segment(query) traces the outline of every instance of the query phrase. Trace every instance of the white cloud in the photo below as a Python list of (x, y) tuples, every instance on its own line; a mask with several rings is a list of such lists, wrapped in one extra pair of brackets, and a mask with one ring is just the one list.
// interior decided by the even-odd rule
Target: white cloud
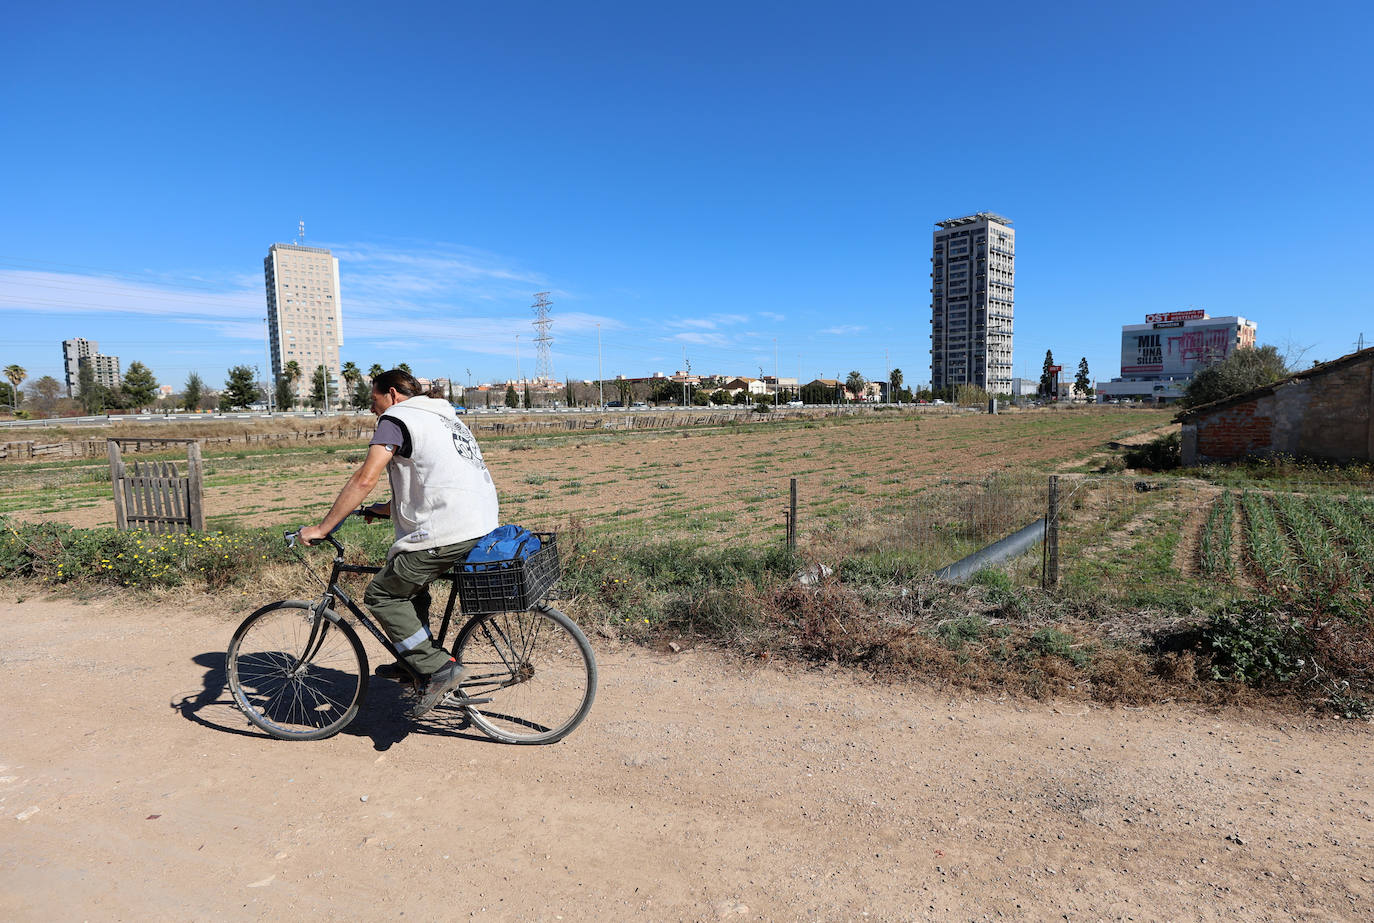
[(693, 317), (665, 320), (664, 326), (671, 329), (679, 329), (686, 328), (712, 330), (727, 326), (742, 324), (748, 322), (748, 316), (740, 314), (713, 314), (700, 317)]
[(213, 325), (223, 336), (244, 337), (250, 327), (259, 339), (264, 335), (260, 321), (253, 323), (266, 312), (262, 290), (249, 291), (227, 286), (167, 286), (129, 281), (109, 276), (13, 270), (0, 270), (0, 309), (43, 314), (123, 314), (160, 317), (170, 320)]
[[(526, 307), (532, 304), (534, 292), (551, 288), (540, 275), (511, 267), (498, 256), (475, 249), (440, 243), (417, 243), (406, 246), (386, 246), (364, 243), (331, 244), (329, 248), (340, 262), (340, 281), (345, 312), (354, 309), (363, 314), (425, 312), (440, 306), (451, 308), (459, 304), (486, 304), (510, 302)], [(566, 292), (557, 292), (558, 297), (570, 297)]]
[(731, 346), (736, 341), (731, 337), (714, 333), (683, 332), (671, 335), (669, 339), (673, 341), (697, 345), (725, 347)]
[(786, 320), (785, 315), (769, 311), (762, 311), (758, 313), (760, 317), (776, 322), (780, 322)]
[(837, 335), (850, 335), (860, 333), (868, 329), (864, 326), (854, 325), (841, 325), (817, 331), (822, 334)]

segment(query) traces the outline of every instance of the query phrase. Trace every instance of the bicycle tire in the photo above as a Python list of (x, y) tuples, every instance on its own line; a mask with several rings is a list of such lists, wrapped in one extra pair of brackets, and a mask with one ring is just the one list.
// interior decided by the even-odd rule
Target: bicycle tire
[(275, 738), (286, 740), (319, 740), (335, 735), (355, 718), (367, 689), (368, 675), (366, 653), (355, 631), (331, 609), (325, 609), (317, 634), (311, 601), (285, 600), (267, 605), (248, 616), (235, 632), (226, 655), (226, 675), (235, 702), (253, 724)]
[(471, 672), (460, 688), (463, 696), (488, 701), (464, 706), (473, 723), (492, 739), (511, 744), (550, 744), (562, 739), (585, 719), (594, 701), (597, 683), (597, 665), (588, 640), (576, 624), (563, 613), (545, 604), (530, 610), (476, 615), (463, 626), (455, 643), (454, 654)]

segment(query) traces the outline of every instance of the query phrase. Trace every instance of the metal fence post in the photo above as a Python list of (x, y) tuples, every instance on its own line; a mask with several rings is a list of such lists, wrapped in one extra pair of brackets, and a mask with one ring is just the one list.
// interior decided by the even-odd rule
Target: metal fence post
[(1059, 495), (1058, 476), (1051, 475), (1049, 479), (1042, 566), (1042, 588), (1048, 590), (1057, 588), (1059, 577), (1059, 550), (1058, 545), (1060, 500)]

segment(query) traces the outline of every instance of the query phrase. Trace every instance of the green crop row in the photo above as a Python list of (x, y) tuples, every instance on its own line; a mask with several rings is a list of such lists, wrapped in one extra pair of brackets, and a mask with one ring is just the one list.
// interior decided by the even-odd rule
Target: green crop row
[(1228, 489), (1213, 504), (1201, 536), (1201, 561), (1203, 574), (1214, 577), (1221, 576), (1229, 578), (1235, 574), (1232, 558), (1232, 525), (1234, 517), (1234, 496)]
[(1246, 524), (1246, 557), (1260, 584), (1271, 591), (1284, 595), (1302, 586), (1302, 575), (1292, 555), (1287, 536), (1280, 526), (1271, 503), (1264, 494), (1246, 490), (1242, 493), (1241, 502)]

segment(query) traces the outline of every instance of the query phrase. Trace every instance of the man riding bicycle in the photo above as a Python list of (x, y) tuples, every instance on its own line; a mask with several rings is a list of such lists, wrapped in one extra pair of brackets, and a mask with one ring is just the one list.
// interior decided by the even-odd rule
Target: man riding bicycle
[(415, 378), (401, 369), (392, 369), (373, 378), (371, 411), (380, 418), (365, 460), (349, 479), (320, 525), (303, 527), (298, 536), (309, 545), (324, 538), (363, 502), (386, 470), (393, 499), (366, 507), (363, 515), (392, 516), (396, 539), (388, 552), (386, 565), (368, 586), (363, 600), (401, 653), (405, 663), (379, 666), (378, 675), (404, 679), (413, 673), (425, 681), (419, 702), (406, 713), (412, 718), (424, 715), (461, 683), (468, 673), (448, 652), (434, 643), (428, 620), (430, 602), (429, 583), (463, 560), (479, 540), (499, 524), (497, 493), (474, 436), (447, 401), (426, 396)]

